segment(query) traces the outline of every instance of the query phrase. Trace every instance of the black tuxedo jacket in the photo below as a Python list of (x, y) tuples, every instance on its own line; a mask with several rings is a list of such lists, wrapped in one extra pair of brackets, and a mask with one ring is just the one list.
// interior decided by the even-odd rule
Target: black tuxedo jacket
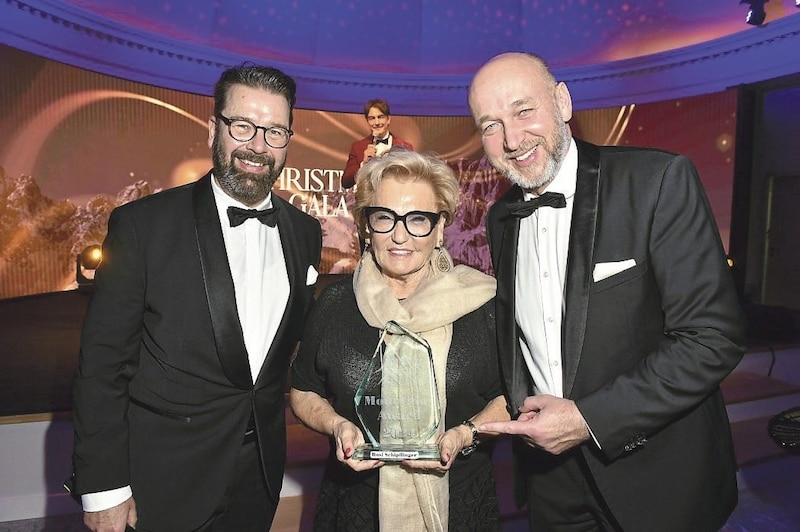
[(307, 284), (309, 266), (318, 267), (321, 251), (320, 223), (273, 194), (272, 202), (279, 207), (279, 230), (291, 289), (286, 310), (255, 384), (251, 376), (222, 232), (209, 174), (194, 183), (158, 193), (115, 209), (110, 217), (108, 233), (103, 246), (104, 258), (95, 276), (95, 289), (82, 332), (80, 363), (73, 387), (75, 438), (74, 463), (77, 494), (91, 493), (131, 485), (141, 525), (144, 529), (177, 531), (194, 529), (207, 519), (220, 501), (231, 477), (250, 413), (254, 413), (264, 471), (271, 496), (278, 502), (285, 460), (284, 394), (288, 365), (313, 296), (313, 284)]
[[(364, 151), (373, 141), (373, 135), (368, 136), (352, 143), (345, 168), (341, 178), (341, 186), (344, 188), (350, 188), (354, 186), (355, 182), (355, 176), (360, 168), (363, 161)], [(411, 150), (415, 150), (412, 144), (392, 134), (392, 147), (402, 147)]]
[[(595, 146), (576, 139), (579, 159), (567, 263), (562, 360), (564, 396), (575, 401), (601, 448), (590, 441), (580, 447), (602, 496), (625, 530), (718, 530), (737, 502), (736, 469), (728, 420), (718, 384), (738, 363), (744, 351), (744, 322), (714, 219), (693, 164), (685, 157), (654, 150)], [(490, 210), (487, 221), (493, 264), (498, 281), (497, 322), (500, 364), (512, 416), (532, 389), (531, 380), (520, 353), (515, 313), (515, 272), (519, 230), (519, 219), (507, 216), (506, 203), (522, 199), (522, 190), (515, 185)], [(596, 283), (592, 277), (595, 264), (635, 259), (635, 266)]]

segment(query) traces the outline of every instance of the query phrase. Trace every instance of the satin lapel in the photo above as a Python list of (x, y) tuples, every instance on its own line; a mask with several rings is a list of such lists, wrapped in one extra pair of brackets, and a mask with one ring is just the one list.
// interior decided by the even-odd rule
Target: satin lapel
[(305, 271), (300, 272), (301, 262), (298, 253), (298, 246), (294, 244), (300, 240), (296, 233), (288, 209), (292, 208), (289, 203), (280, 198), (273, 191), (273, 204), (281, 204), (278, 213), (278, 225), (282, 248), (288, 276), (289, 288), (289, 295), (286, 307), (280, 323), (259, 374), (256, 383), (261, 379), (268, 365), (269, 361), (281, 347), (281, 339), (285, 333), (288, 326), (292, 308), (298, 294), (305, 286)]
[(194, 188), (193, 201), (196, 235), (215, 342), (222, 369), (231, 383), (240, 388), (247, 389), (252, 387), (252, 381), (242, 329), (237, 310), (234, 288), (218, 214), (211, 186), (211, 175), (207, 174), (197, 182)]
[(575, 381), (585, 336), (591, 280), (592, 263), (595, 240), (598, 209), (600, 168), (599, 163), (599, 151), (597, 146), (576, 140), (579, 157), (575, 198), (574, 202), (569, 243), (566, 283), (566, 291), (565, 314), (563, 328), (562, 355), (564, 367), (564, 397), (569, 397)]
[(530, 377), (522, 357), (519, 353), (518, 332), (515, 316), (515, 284), (517, 253), (519, 234), (519, 218), (505, 215), (505, 203), (522, 198), (521, 191), (516, 187), (501, 200), (496, 208), (498, 216), (498, 226), (496, 230), (500, 237), (500, 241), (494, 240), (497, 286), (496, 306), (498, 330), (498, 347), (500, 355), (500, 364), (510, 400), (509, 410), (515, 414), (524, 400), (531, 393)]

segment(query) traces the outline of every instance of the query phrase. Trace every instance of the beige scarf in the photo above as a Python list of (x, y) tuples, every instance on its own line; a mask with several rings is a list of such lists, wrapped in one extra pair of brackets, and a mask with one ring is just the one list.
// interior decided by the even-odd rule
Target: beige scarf
[[(441, 410), (439, 431), (429, 440), (434, 443), (443, 430), (446, 407), (446, 365), (452, 334), (452, 324), (459, 318), (479, 308), (495, 295), (497, 281), (493, 278), (465, 265), (452, 266), (452, 259), (443, 247), (441, 251), (451, 266), (449, 272), (441, 272), (436, 267), (437, 251), (428, 267), (429, 275), (408, 298), (399, 302), (391, 292), (371, 253), (364, 253), (354, 275), (354, 289), (359, 310), (370, 326), (382, 329), (392, 320), (417, 333), (429, 342), (432, 352)], [(412, 472), (395, 464), (388, 464), (380, 469), (379, 486), (379, 518), (381, 531), (446, 531), (449, 514), (449, 483), (448, 474)]]

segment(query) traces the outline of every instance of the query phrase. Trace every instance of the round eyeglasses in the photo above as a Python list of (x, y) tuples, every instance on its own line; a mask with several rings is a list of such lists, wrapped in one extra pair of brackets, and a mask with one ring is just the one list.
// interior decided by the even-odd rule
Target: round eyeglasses
[(426, 237), (432, 232), (442, 215), (442, 213), (436, 213), (424, 211), (411, 211), (401, 216), (396, 213), (392, 210), (384, 207), (365, 207), (365, 212), (367, 224), (370, 230), (375, 233), (389, 233), (394, 229), (398, 221), (402, 221), (406, 230), (411, 236), (418, 237)]
[(239, 142), (248, 142), (254, 138), (260, 129), (264, 131), (264, 138), (266, 143), (271, 147), (275, 149), (281, 149), (287, 146), (293, 133), (292, 131), (280, 126), (258, 126), (246, 119), (238, 118), (234, 119), (226, 117), (220, 113), (216, 116), (225, 123), (232, 138)]

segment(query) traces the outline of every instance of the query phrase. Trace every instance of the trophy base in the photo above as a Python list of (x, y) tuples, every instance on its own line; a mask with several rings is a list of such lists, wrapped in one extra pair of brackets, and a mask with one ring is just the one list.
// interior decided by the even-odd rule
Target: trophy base
[(434, 445), (430, 445), (412, 446), (400, 444), (386, 444), (378, 446), (366, 445), (357, 448), (352, 456), (353, 459), (360, 460), (378, 460), (388, 462), (397, 462), (409, 460), (434, 461), (438, 461), (441, 459), (438, 447)]

